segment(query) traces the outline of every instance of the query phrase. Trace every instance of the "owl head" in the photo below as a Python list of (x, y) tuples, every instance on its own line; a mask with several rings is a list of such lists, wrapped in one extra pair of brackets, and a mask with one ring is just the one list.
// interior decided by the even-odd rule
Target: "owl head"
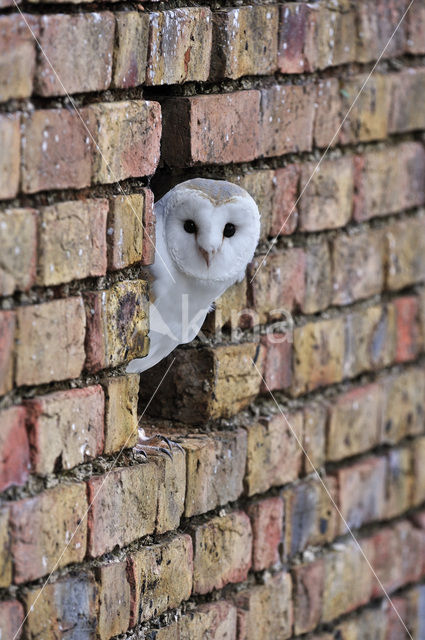
[(252, 197), (242, 188), (226, 181), (197, 178), (181, 183), (168, 192), (161, 201), (163, 216), (163, 232), (169, 255), (177, 269), (187, 275), (201, 280), (228, 281), (235, 281), (242, 278), (248, 263), (253, 257), (260, 236), (260, 216), (258, 208)]

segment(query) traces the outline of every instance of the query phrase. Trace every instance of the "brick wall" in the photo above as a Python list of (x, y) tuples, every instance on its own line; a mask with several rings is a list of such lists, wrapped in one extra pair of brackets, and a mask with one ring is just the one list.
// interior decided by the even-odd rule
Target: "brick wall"
[[(425, 287), (425, 2), (416, 0), (390, 42), (390, 37), (408, 5), (407, 0), (327, 0), (233, 5), (223, 0), (200, 7), (198, 2), (112, 2), (0, 0), (0, 637), (29, 640), (137, 638), (153, 639), (282, 640), (308, 633), (316, 640), (407, 639), (399, 614), (415, 639), (425, 639)], [(148, 348), (148, 289), (142, 266), (152, 263), (154, 240), (153, 201), (175, 183), (194, 176), (224, 178), (244, 186), (257, 200), (262, 214), (262, 239), (245, 281), (227, 292), (207, 319), (202, 339), (176, 351), (171, 369), (143, 416), (142, 426), (177, 438), (185, 451), (169, 458), (151, 456), (146, 463), (135, 450), (137, 415), (144, 411), (170, 359), (142, 376), (124, 375), (125, 363)], [(382, 587), (391, 595), (395, 610), (385, 598)]]

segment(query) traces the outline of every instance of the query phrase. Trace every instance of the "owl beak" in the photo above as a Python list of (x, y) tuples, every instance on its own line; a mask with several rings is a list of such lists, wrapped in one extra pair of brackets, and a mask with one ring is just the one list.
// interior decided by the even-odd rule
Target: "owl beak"
[(208, 268), (209, 268), (210, 264), (210, 261), (216, 252), (217, 251), (213, 250), (210, 252), (207, 251), (201, 247), (199, 247), (199, 250), (204, 259), (206, 263)]

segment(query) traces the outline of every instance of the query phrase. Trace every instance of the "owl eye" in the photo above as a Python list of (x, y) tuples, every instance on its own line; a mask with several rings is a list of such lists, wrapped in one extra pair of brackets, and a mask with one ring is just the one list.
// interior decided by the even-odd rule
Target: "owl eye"
[(232, 237), (235, 233), (236, 229), (234, 224), (232, 223), (227, 223), (224, 228), (223, 233), (224, 236), (230, 238), (228, 237)]
[(197, 229), (196, 225), (193, 220), (186, 220), (184, 223), (184, 229), (186, 232), (191, 234), (196, 233)]

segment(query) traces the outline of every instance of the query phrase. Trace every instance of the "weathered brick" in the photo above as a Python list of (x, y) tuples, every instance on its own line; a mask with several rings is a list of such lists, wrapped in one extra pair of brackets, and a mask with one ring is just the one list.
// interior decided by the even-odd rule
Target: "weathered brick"
[(108, 208), (107, 199), (94, 199), (93, 200), (64, 202), (40, 208), (39, 225), (39, 256), (37, 268), (37, 284), (44, 286), (56, 285), (76, 279), (82, 279), (87, 277), (104, 275), (106, 271), (106, 223)]
[(212, 17), (210, 9), (206, 7), (189, 7), (150, 13), (149, 42), (146, 81), (148, 85), (176, 84), (191, 81), (203, 81), (207, 80), (209, 73), (212, 37)]
[(15, 326), (16, 320), (15, 313), (11, 311), (1, 311), (0, 314), (0, 395), (4, 394), (11, 390), (13, 385), (13, 357), (15, 333)]
[(35, 92), (44, 96), (63, 95), (75, 93), (106, 90), (109, 86), (111, 81), (115, 22), (113, 14), (109, 12), (45, 15), (40, 17), (40, 33), (39, 40), (43, 54), (39, 56), (35, 81)]
[(424, 128), (425, 124), (425, 119), (421, 109), (416, 108), (423, 101), (425, 96), (425, 73), (423, 69), (408, 68), (401, 73), (388, 76), (389, 81), (391, 84), (389, 94), (391, 101), (391, 107), (389, 119), (389, 133), (397, 133), (411, 131)]
[(418, 506), (422, 504), (425, 499), (425, 437), (414, 438), (411, 444), (412, 468), (411, 470), (413, 483), (411, 499), (414, 506)]
[[(411, 465), (411, 452), (408, 447), (392, 448), (388, 453), (386, 457), (387, 462), (386, 469), (385, 491), (386, 491), (384, 512), (385, 518), (393, 518), (408, 510), (411, 504), (411, 497), (413, 486), (413, 481)], [(415, 486), (417, 486), (417, 480), (415, 477)]]
[(344, 325), (343, 318), (333, 318), (329, 320), (321, 320), (317, 322), (310, 322), (301, 327), (295, 327), (294, 332), (294, 357), (293, 364), (294, 368), (293, 383), (291, 391), (294, 396), (324, 385), (340, 382), (343, 376), (344, 352)]
[(110, 454), (121, 450), (123, 447), (128, 448), (132, 447), (136, 444), (138, 436), (137, 425), (138, 427), (137, 409), (139, 386), (139, 375), (135, 374), (126, 374), (128, 375), (107, 378), (102, 381), (102, 385), (104, 389), (106, 405), (105, 408), (105, 433), (104, 452)]
[[(252, 544), (252, 535), (250, 521), (247, 515), (241, 511), (237, 511), (221, 517), (215, 517), (202, 524), (193, 527), (192, 533), (194, 558), (193, 593), (198, 594), (205, 594), (215, 589), (219, 589), (229, 583), (236, 583), (245, 580), (251, 566)], [(218, 557), (222, 560), (217, 562)]]
[(158, 502), (156, 527), (155, 531), (160, 534), (176, 529), (179, 525), (185, 509), (186, 493), (186, 456), (179, 451), (174, 450), (172, 461), (167, 456), (159, 455), (155, 458), (155, 462), (158, 468)]
[(28, 412), (28, 426), (31, 449), (31, 458), (34, 471), (41, 475), (70, 469), (101, 454), (103, 450), (104, 395), (102, 389), (98, 384), (87, 388), (56, 392), (25, 401)]
[(355, 200), (354, 217), (360, 221), (374, 217), (398, 212), (412, 207), (419, 206), (425, 202), (425, 182), (423, 177), (425, 170), (425, 152), (423, 147), (413, 142), (408, 142), (383, 150), (374, 150), (367, 153), (356, 161), (356, 182), (357, 196)]
[(127, 563), (125, 560), (120, 562), (115, 562), (98, 568), (96, 572), (99, 585), (99, 610), (97, 624), (97, 630), (101, 640), (108, 640), (113, 636), (124, 633), (128, 630), (130, 624), (131, 602), (131, 596), (130, 583), (127, 577)]
[(88, 516), (88, 551), (93, 558), (110, 551), (117, 545), (121, 547), (145, 535), (153, 533), (155, 526), (157, 510), (158, 490), (158, 471), (154, 461), (126, 468), (118, 468), (102, 476), (94, 476), (87, 482), (90, 510)]
[(328, 78), (323, 80), (319, 80), (316, 87), (314, 127), (313, 134), (314, 144), (320, 148), (334, 147), (337, 143), (338, 139), (339, 128), (341, 124), (341, 97), (338, 78)]
[(20, 145), (20, 114), (1, 114), (0, 119), (0, 198), (8, 199), (13, 198), (17, 194), (20, 175), (20, 162), (21, 158)]
[(121, 11), (115, 13), (115, 18), (116, 22), (115, 29), (114, 66), (113, 75), (113, 86), (121, 88), (128, 88), (140, 85), (145, 81), (146, 71), (149, 30), (149, 15), (135, 11)]
[(304, 407), (303, 447), (306, 454), (303, 458), (304, 470), (306, 474), (311, 473), (314, 469), (322, 466), (325, 460), (325, 455), (326, 435), (325, 431), (327, 418), (327, 414), (325, 406), (320, 402), (311, 402)]
[(268, 237), (270, 229), (272, 214), (276, 198), (276, 186), (274, 177), (276, 172), (271, 169), (260, 169), (262, 170), (249, 171), (245, 172), (241, 175), (231, 175), (227, 179), (245, 189), (254, 199), (259, 209), (261, 218), (260, 221), (261, 226), (260, 233), (260, 237), (263, 241)]
[(236, 332), (240, 326), (246, 327), (252, 326), (256, 311), (247, 308), (247, 282), (245, 277), (243, 280), (232, 285), (214, 302), (214, 309), (208, 313), (201, 331), (214, 334), (219, 342), (221, 335), (221, 329), (225, 326), (230, 327), (232, 331)]
[(223, 9), (213, 12), (213, 44), (211, 64), (211, 77), (215, 79), (228, 78), (237, 78), (247, 75), (265, 75), (273, 73), (276, 69), (277, 64), (277, 40), (278, 10), (277, 6), (244, 6), (237, 8)]
[[(164, 161), (171, 166), (183, 167), (201, 163), (216, 164), (251, 161), (258, 156), (259, 128), (259, 112), (260, 94), (256, 89), (231, 93), (167, 99), (162, 105), (164, 122), (162, 142), (163, 146), (162, 150)], [(175, 135), (175, 130), (179, 131), (178, 140)]]
[(15, 290), (26, 291), (34, 284), (36, 264), (36, 212), (31, 209), (18, 208), (20, 209), (7, 209), (0, 213), (0, 243), (2, 247), (2, 254), (0, 258), (0, 295), (12, 295)]
[(328, 242), (326, 238), (311, 236), (307, 238), (306, 259), (305, 287), (304, 298), (301, 303), (301, 308), (304, 313), (315, 313), (325, 309), (331, 304), (332, 296), (332, 274), (331, 255)]
[(32, 497), (19, 500), (11, 505), (10, 516), (14, 581), (19, 584), (41, 577), (56, 569), (73, 562), (81, 562), (85, 556), (86, 550), (87, 522), (85, 515), (87, 506), (85, 483), (76, 484), (64, 484)]
[[(42, 304), (19, 307), (17, 311), (17, 334), (18, 338), (16, 356), (16, 382), (18, 386), (45, 383), (55, 380), (62, 380), (79, 376), (83, 367), (85, 357), (84, 348), (85, 326), (84, 307), (80, 297), (72, 297), (67, 299), (55, 300)], [(57, 353), (62, 353), (62, 357), (58, 358)]]
[[(382, 605), (380, 607), (361, 611), (351, 618), (339, 622), (333, 631), (338, 637), (351, 640), (360, 640), (367, 637), (372, 637), (377, 640), (390, 640), (387, 634), (387, 613)], [(392, 604), (396, 603), (392, 598)], [(401, 640), (401, 635), (398, 639)]]
[(270, 567), (279, 561), (279, 546), (281, 542), (283, 530), (283, 501), (278, 496), (257, 501), (248, 506), (247, 511), (251, 521), (253, 537), (253, 553), (252, 566), (254, 571), (260, 571)]
[(266, 492), (273, 486), (279, 486), (297, 479), (300, 473), (302, 465), (302, 451), (293, 434), (289, 425), (293, 428), (298, 438), (302, 441), (303, 427), (303, 416), (301, 412), (287, 414), (288, 423), (280, 413), (270, 418), (262, 418), (246, 427), (248, 438), (247, 465), (245, 481), (247, 495)]
[(82, 640), (91, 640), (96, 629), (96, 619), (98, 611), (98, 586), (90, 573), (81, 572), (77, 575), (60, 578), (55, 582), (28, 590), (25, 595), (25, 603), (28, 614), (25, 628), (28, 640), (35, 640), (41, 637), (45, 640), (54, 640), (62, 635), (65, 630), (70, 630), (73, 636)]
[(413, 367), (398, 374), (386, 377), (383, 381), (384, 400), (381, 440), (386, 443), (397, 443), (407, 435), (415, 435), (423, 433), (425, 427), (423, 401), (425, 394), (425, 373), (421, 367)]
[(25, 426), (26, 416), (25, 408), (21, 406), (14, 406), (0, 411), (0, 492), (11, 486), (17, 486), (24, 485), (28, 478), (30, 465), (29, 454), (29, 445)]
[(354, 184), (354, 177), (353, 162), (351, 157), (343, 157), (336, 160), (326, 160), (319, 166), (315, 163), (306, 163), (301, 166), (300, 189), (301, 194), (299, 203), (300, 229), (306, 231), (316, 231), (344, 226), (351, 219)]
[(405, 362), (413, 359), (417, 356), (421, 349), (421, 337), (419, 321), (419, 302), (417, 297), (413, 296), (406, 296), (401, 298), (396, 299), (393, 303), (395, 311), (396, 329), (396, 351), (395, 358), (396, 362)]
[(143, 189), (140, 193), (124, 196), (117, 196), (110, 199), (107, 227), (108, 259), (108, 268), (112, 270), (121, 269), (140, 261), (147, 265), (154, 260), (150, 258), (154, 251), (153, 198), (153, 193), (148, 189)]
[(264, 585), (251, 587), (239, 592), (233, 599), (238, 609), (238, 637), (242, 640), (253, 640), (258, 638), (258, 631), (261, 630), (261, 636), (263, 640), (274, 640), (278, 638), (284, 640), (292, 635), (293, 611), (291, 596), (292, 588), (291, 574), (281, 572), (268, 579)]
[(86, 368), (90, 371), (97, 371), (103, 368), (112, 367), (125, 363), (136, 357), (141, 357), (146, 354), (147, 349), (148, 317), (147, 307), (148, 303), (146, 282), (141, 280), (119, 282), (113, 285), (108, 290), (89, 292), (84, 294), (86, 308), (87, 322), (86, 348), (87, 352)]
[(361, 3), (356, 3), (357, 25), (357, 38), (356, 59), (360, 62), (369, 62), (374, 61), (381, 57), (395, 57), (403, 54), (405, 47), (405, 23), (402, 19), (407, 6), (405, 0), (367, 0)]
[(359, 387), (333, 398), (328, 405), (329, 416), (327, 430), (327, 447), (326, 456), (328, 460), (335, 461), (367, 451), (380, 443), (382, 434), (383, 394), (381, 384), (370, 384), (363, 387)]
[(167, 626), (155, 631), (156, 636), (156, 640), (174, 640), (177, 638), (200, 638), (207, 637), (211, 640), (236, 640), (237, 614), (236, 608), (226, 601), (220, 600), (215, 602), (201, 605), (192, 610), (188, 614), (184, 615), (177, 621)]
[(423, 216), (397, 221), (389, 226), (386, 231), (388, 263), (386, 283), (387, 287), (392, 290), (401, 289), (417, 282), (425, 280), (425, 220)]
[(36, 56), (34, 35), (39, 37), (38, 18), (29, 14), (21, 15), (19, 13), (0, 16), (0, 102), (6, 101), (12, 98), (28, 98), (32, 92)]
[(10, 551), (10, 546), (11, 542), (10, 538), (9, 521), (9, 510), (7, 506), (0, 509), (0, 587), (5, 588), (9, 587), (12, 581), (12, 557)]
[(421, 54), (425, 53), (425, 40), (423, 36), (425, 29), (425, 6), (421, 3), (416, 3), (414, 2), (407, 13), (406, 20), (406, 34), (407, 38), (406, 43), (408, 52), (414, 54)]
[(0, 637), (11, 638), (18, 640), (21, 636), (21, 632), (20, 630), (24, 620), (24, 610), (22, 604), (17, 600), (3, 600), (0, 604)]
[(281, 333), (269, 333), (261, 337), (261, 342), (263, 350), (263, 379), (261, 391), (265, 392), (277, 389), (284, 389), (290, 387), (292, 380), (292, 345), (291, 343), (292, 335)]
[(318, 624), (321, 618), (323, 603), (324, 571), (325, 567), (323, 557), (315, 561), (295, 566), (292, 571), (294, 606), (294, 628), (295, 634), (305, 633), (313, 630)]
[(274, 194), (271, 215), (271, 223), (269, 235), (273, 236), (288, 235), (294, 232), (297, 226), (298, 220), (297, 198), (299, 183), (299, 166), (294, 164), (290, 164), (275, 171), (272, 183), (272, 190)]
[(193, 561), (192, 542), (190, 536), (186, 534), (177, 534), (165, 542), (145, 547), (131, 555), (129, 559), (129, 574), (132, 587), (131, 618), (131, 626), (139, 620), (144, 621), (157, 616), (167, 610), (175, 608), (190, 597), (192, 589)]
[(275, 85), (269, 88), (261, 90), (260, 154), (267, 157), (277, 156), (293, 152), (309, 151), (312, 147), (314, 112), (314, 85), (308, 85)]
[[(366, 84), (367, 75), (359, 75), (343, 80), (340, 90), (341, 98), (341, 110), (338, 125), (342, 123), (343, 118), (351, 110), (342, 126), (339, 136), (340, 143), (345, 144), (385, 139), (388, 133), (389, 111), (391, 102), (388, 77), (377, 73), (368, 79)], [(353, 106), (356, 97), (358, 99)]]

